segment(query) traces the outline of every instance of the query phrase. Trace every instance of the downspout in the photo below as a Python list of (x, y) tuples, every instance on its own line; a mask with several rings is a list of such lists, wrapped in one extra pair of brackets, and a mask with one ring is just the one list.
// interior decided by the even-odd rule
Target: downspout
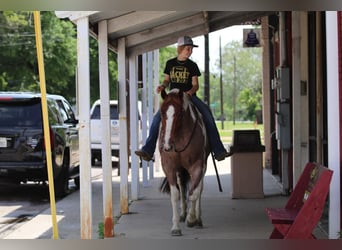
[(297, 111), (302, 110), (301, 93), (301, 29), (301, 12), (295, 10), (292, 14), (292, 81), (293, 85), (292, 92), (292, 100), (293, 106), (292, 110), (293, 112), (292, 121), (293, 131), (292, 135), (293, 159), (293, 187), (298, 180), (301, 174), (302, 170), (301, 156), (302, 152), (302, 139), (301, 134), (302, 116), (301, 112)]
[(288, 66), (287, 61), (287, 52), (286, 33), (286, 25), (285, 12), (280, 12), (279, 15), (279, 29), (280, 51), (280, 67), (286, 67)]
[(322, 156), (323, 152), (322, 152), (323, 122), (323, 117), (322, 112), (323, 102), (322, 98), (323, 92), (322, 84), (323, 81), (322, 76), (323, 78), (322, 69), (322, 40), (321, 35), (322, 37), (321, 17), (320, 12), (316, 12), (316, 23), (315, 27), (316, 31), (316, 83), (316, 149), (317, 151), (316, 160), (318, 163), (322, 163)]
[[(286, 36), (286, 19), (285, 12), (280, 12), (279, 15), (279, 29), (280, 51), (280, 68), (284, 68), (288, 67), (287, 49)], [(289, 191), (289, 149), (287, 148), (281, 148), (281, 161), (282, 175), (283, 193), (288, 195)], [(286, 87), (282, 85), (282, 88)], [(288, 126), (290, 126), (289, 123)]]

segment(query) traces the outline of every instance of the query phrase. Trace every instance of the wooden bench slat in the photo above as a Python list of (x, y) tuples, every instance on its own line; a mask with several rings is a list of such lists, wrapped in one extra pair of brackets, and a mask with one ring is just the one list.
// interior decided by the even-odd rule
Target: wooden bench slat
[(273, 224), (292, 224), (296, 217), (298, 213), (298, 209), (294, 209), (278, 208), (267, 208), (266, 211), (268, 216), (272, 223)]
[(304, 170), (299, 179), (284, 208), (265, 208), (266, 213), (274, 227), (274, 228), (270, 236), (271, 239), (313, 239), (316, 237), (311, 233), (321, 217), (325, 203), (328, 194), (333, 171), (316, 163), (308, 162), (305, 167)]

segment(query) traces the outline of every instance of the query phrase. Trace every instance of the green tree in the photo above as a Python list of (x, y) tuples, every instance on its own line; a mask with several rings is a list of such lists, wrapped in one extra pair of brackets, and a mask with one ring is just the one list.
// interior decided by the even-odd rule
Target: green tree
[[(35, 76), (37, 72), (37, 67), (34, 63), (36, 59), (35, 42), (33, 22), (33, 15), (29, 12), (21, 12), (17, 13), (13, 11), (4, 11), (0, 13), (0, 34), (1, 32), (0, 40), (0, 66), (1, 74), (0, 74), (2, 85), (1, 84), (2, 90), (20, 90), (36, 82), (37, 77)], [(34, 74), (31, 73), (33, 70)]]
[[(233, 120), (234, 116), (234, 104), (235, 106), (235, 118), (245, 120), (255, 120), (255, 110), (260, 108), (262, 93), (261, 95), (262, 72), (262, 57), (260, 48), (243, 48), (242, 41), (232, 41), (224, 46), (222, 49), (222, 74), (223, 94), (224, 106), (223, 104), (224, 113), (228, 120)], [(220, 65), (218, 60), (215, 64), (218, 70), (211, 74), (210, 89), (211, 103), (218, 103), (220, 106)], [(216, 117), (221, 114), (219, 108), (217, 108)]]
[[(39, 77), (34, 26), (33, 13), (28, 11), (1, 11), (0, 14), (0, 49), (0, 86), (2, 91), (39, 91)], [(41, 20), (45, 73), (47, 92), (51, 93), (64, 95), (67, 99), (72, 100), (75, 95), (76, 48), (76, 33), (74, 25), (70, 21), (58, 19), (52, 11), (43, 11), (41, 14)]]
[[(96, 101), (96, 100), (100, 98), (99, 72), (99, 64), (98, 45), (98, 41), (91, 37), (89, 41), (90, 53), (90, 102), (92, 103)], [(118, 75), (117, 54), (111, 50), (108, 52), (109, 82), (110, 99), (114, 100), (118, 100)]]
[(256, 110), (260, 110), (261, 108), (260, 99), (261, 101), (262, 96), (260, 91), (254, 92), (252, 89), (248, 88), (244, 88), (240, 93), (238, 99), (241, 108), (244, 112), (241, 113), (241, 118), (244, 120), (255, 120)]
[[(0, 90), (5, 91), (40, 91), (39, 84), (39, 77), (34, 26), (33, 13), (28, 11), (0, 11), (0, 46)], [(76, 26), (69, 20), (58, 19), (53, 11), (43, 11), (41, 14), (41, 20), (46, 86), (48, 93), (60, 94), (66, 97), (71, 103), (75, 103), (76, 91), (77, 44)], [(98, 42), (94, 38), (90, 38), (90, 83), (91, 103), (99, 98)], [(109, 51), (109, 69), (110, 95), (111, 99), (117, 99), (117, 55), (113, 51)]]
[(164, 68), (167, 61), (168, 60), (177, 56), (176, 46), (169, 46), (167, 47), (161, 48), (159, 51), (159, 56), (160, 74), (160, 80), (162, 81), (164, 78)]

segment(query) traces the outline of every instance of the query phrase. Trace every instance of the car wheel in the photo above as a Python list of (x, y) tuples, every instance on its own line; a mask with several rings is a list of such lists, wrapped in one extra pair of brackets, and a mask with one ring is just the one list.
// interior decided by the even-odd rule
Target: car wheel
[(56, 197), (61, 198), (65, 196), (69, 193), (69, 162), (68, 158), (65, 153), (65, 155), (64, 156), (62, 169), (59, 175), (54, 181), (55, 181), (54, 185), (55, 189), (55, 193)]
[(74, 183), (76, 187), (76, 189), (79, 189), (80, 187), (80, 177), (76, 177), (75, 179), (74, 177)]
[(91, 165), (94, 166), (96, 161), (96, 159), (93, 155), (91, 158)]

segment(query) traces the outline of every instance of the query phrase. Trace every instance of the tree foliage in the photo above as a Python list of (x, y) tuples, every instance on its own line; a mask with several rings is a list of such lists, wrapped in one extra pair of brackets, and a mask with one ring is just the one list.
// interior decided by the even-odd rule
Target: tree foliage
[[(100, 98), (100, 94), (99, 73), (99, 62), (98, 45), (98, 41), (92, 37), (90, 40), (90, 98), (90, 102), (92, 103), (96, 101), (96, 100)], [(109, 88), (110, 94), (109, 92), (110, 99), (114, 100), (118, 100), (118, 74), (117, 55), (114, 51), (109, 51), (108, 57), (109, 77)]]
[(164, 78), (164, 68), (166, 64), (167, 60), (168, 60), (177, 56), (176, 46), (169, 46), (167, 47), (161, 48), (159, 51), (159, 56), (160, 74), (160, 80), (162, 81)]
[(255, 120), (255, 111), (261, 108), (262, 92), (261, 94), (262, 74), (262, 57), (260, 48), (243, 48), (241, 41), (232, 41), (224, 46), (222, 49), (222, 68), (220, 68), (220, 61), (218, 59), (215, 65), (218, 70), (212, 73), (211, 72), (210, 85), (210, 96), (215, 118), (220, 116), (220, 72), (222, 75), (223, 110), (225, 118), (228, 120), (233, 120), (233, 118), (241, 120)]
[[(34, 26), (33, 13), (28, 11), (0, 11), (0, 91), (31, 91), (40, 92), (35, 32)], [(58, 18), (53, 11), (43, 11), (41, 14), (41, 23), (45, 72), (46, 88), (48, 93), (59, 94), (65, 96), (70, 102), (74, 103), (76, 96), (76, 79), (77, 57), (77, 35), (75, 25), (68, 19), (63, 20)], [(90, 38), (90, 103), (94, 102), (99, 96), (98, 44), (95, 39)], [(116, 53), (109, 51), (109, 67), (110, 97), (117, 100), (117, 70)]]
[[(0, 33), (2, 34), (0, 38), (0, 74), (1, 90), (6, 91), (39, 91), (39, 78), (33, 13), (28, 11), (0, 11)], [(59, 20), (52, 11), (41, 12), (41, 20), (45, 75), (47, 92), (57, 94), (62, 94), (69, 99), (75, 95), (75, 89), (76, 51), (76, 33), (74, 25), (69, 21)]]

